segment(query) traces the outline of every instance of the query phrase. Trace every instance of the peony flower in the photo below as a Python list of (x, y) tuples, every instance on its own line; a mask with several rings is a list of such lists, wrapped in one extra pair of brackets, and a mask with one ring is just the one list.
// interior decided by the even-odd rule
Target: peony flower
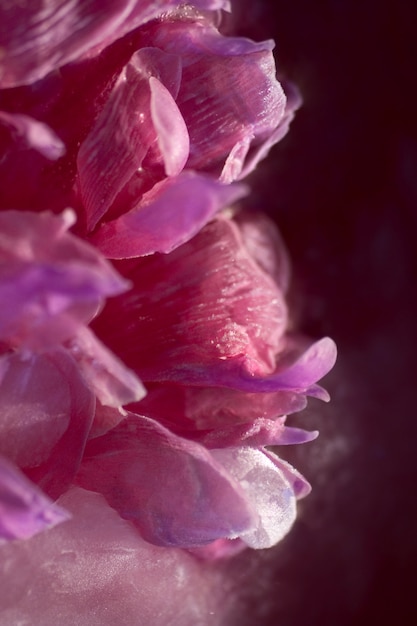
[[(329, 337), (313, 343), (295, 332), (288, 307), (289, 262), (281, 237), (266, 217), (242, 211), (238, 201), (250, 191), (242, 182), (286, 133), (300, 98), (291, 87), (287, 98), (276, 76), (272, 41), (260, 42), (221, 34), (221, 11), (230, 8), (224, 0), (197, 0), (192, 7), (172, 0), (104, 2), (55, 0), (50, 3), (1, 3), (0, 116), (0, 194), (0, 299), (0, 468), (0, 531), (3, 571), (11, 572), (10, 592), (3, 585), (0, 597), (10, 621), (25, 620), (28, 613), (47, 624), (61, 615), (67, 623), (82, 602), (79, 587), (94, 606), (115, 582), (115, 572), (135, 575), (142, 557), (155, 579), (161, 572), (153, 558), (170, 564), (166, 572), (194, 572), (196, 558), (214, 560), (250, 547), (258, 549), (273, 546), (289, 532), (297, 516), (297, 500), (310, 493), (308, 481), (267, 447), (308, 442), (318, 434), (287, 426), (287, 415), (305, 408), (308, 396), (328, 401), (328, 393), (317, 383), (333, 366), (337, 349)], [(39, 606), (50, 594), (35, 572), (57, 559), (57, 589), (49, 608)], [(77, 587), (65, 581), (65, 553), (83, 561)], [(147, 605), (141, 619), (153, 614), (156, 599), (142, 573), (140, 596)], [(20, 568), (34, 581), (26, 597), (16, 579)], [(88, 556), (102, 570), (94, 586), (88, 578)], [(57, 598), (65, 588), (72, 598), (64, 610)], [(92, 537), (88, 526), (104, 519), (97, 536)], [(94, 623), (88, 608), (80, 623)], [(34, 611), (30, 595), (42, 598)], [(173, 605), (183, 596), (178, 583)], [(195, 622), (188, 612), (182, 624), (201, 623)], [(137, 605), (136, 597), (129, 605), (129, 616)], [(202, 591), (201, 604), (211, 605)]]

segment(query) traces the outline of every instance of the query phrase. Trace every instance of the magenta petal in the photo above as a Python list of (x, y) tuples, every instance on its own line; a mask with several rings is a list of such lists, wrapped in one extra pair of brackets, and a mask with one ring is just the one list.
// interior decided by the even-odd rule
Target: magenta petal
[(65, 145), (47, 125), (36, 120), (26, 115), (7, 113), (0, 110), (0, 123), (4, 123), (11, 128), (17, 139), (21, 139), (28, 147), (36, 150), (48, 159), (53, 160), (60, 159), (65, 153)]
[[(219, 382), (220, 386), (233, 386), (227, 376), (241, 378), (242, 361), (247, 361), (252, 371), (267, 374), (275, 369), (275, 353), (280, 343), (287, 321), (287, 310), (283, 294), (271, 278), (259, 266), (245, 247), (236, 224), (231, 220), (220, 217), (210, 223), (189, 241), (167, 255), (156, 255), (137, 260), (128, 267), (126, 274), (134, 284), (133, 289), (126, 295), (109, 302), (95, 325), (106, 341), (146, 381), (174, 381), (205, 385)], [(131, 339), (133, 335), (142, 337), (140, 343)], [(117, 327), (110, 321), (115, 318), (119, 320)]]
[(86, 455), (76, 482), (85, 488), (102, 493), (123, 518), (134, 522), (146, 540), (159, 545), (190, 547), (209, 543), (219, 538), (234, 538), (253, 527), (254, 513), (248, 504), (241, 488), (213, 458), (208, 451), (197, 443), (180, 438), (152, 420), (130, 413), (128, 418), (107, 434), (91, 441), (87, 446)]
[(270, 547), (282, 539), (290, 530), (296, 518), (296, 498), (291, 485), (284, 473), (260, 450), (248, 448), (232, 448), (234, 449), (213, 450), (212, 454), (241, 485), (245, 492), (248, 499), (258, 514), (259, 518), (257, 528), (241, 535), (241, 539), (252, 548), (266, 548)]
[(108, 258), (121, 259), (148, 255), (157, 252), (168, 253), (190, 239), (222, 208), (231, 204), (246, 194), (246, 187), (241, 185), (225, 186), (207, 177), (191, 172), (184, 172), (176, 178), (165, 180), (155, 185), (152, 190), (145, 194), (138, 206), (118, 219), (103, 225), (90, 239)]
[(48, 498), (17, 469), (0, 456), (0, 544), (6, 541), (18, 539), (27, 539), (72, 517), (63, 509), (55, 504)]
[(83, 375), (95, 393), (101, 404), (111, 407), (119, 407), (140, 400), (146, 392), (138, 377), (130, 370), (98, 340), (87, 327), (79, 328), (77, 335), (70, 340), (67, 345), (69, 351), (77, 362)]

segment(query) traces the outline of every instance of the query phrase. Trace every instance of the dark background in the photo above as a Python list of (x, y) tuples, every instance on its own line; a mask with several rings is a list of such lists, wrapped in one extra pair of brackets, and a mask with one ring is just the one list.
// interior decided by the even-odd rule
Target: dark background
[(259, 40), (271, 36), (277, 41), (276, 56), (279, 71), (299, 86), (305, 101), (288, 135), (254, 176), (251, 204), (268, 211), (278, 223), (291, 254), (294, 271), (292, 300), (304, 331), (315, 338), (330, 334), (339, 346), (339, 361), (325, 383), (333, 397), (330, 406), (313, 401), (303, 416), (293, 418), (292, 423), (321, 429), (319, 441), (288, 451), (287, 457), (313, 482), (313, 493), (300, 506), (300, 518), (293, 532), (274, 549), (257, 553), (248, 551), (225, 565), (235, 581), (231, 589), (231, 624), (293, 626), (339, 626), (385, 624), (406, 626), (417, 623), (417, 539), (416, 490), (417, 468), (417, 419), (415, 406), (417, 327), (416, 321), (417, 147), (414, 119), (417, 114), (416, 82), (417, 38), (414, 2), (314, 0), (235, 2), (239, 33)]

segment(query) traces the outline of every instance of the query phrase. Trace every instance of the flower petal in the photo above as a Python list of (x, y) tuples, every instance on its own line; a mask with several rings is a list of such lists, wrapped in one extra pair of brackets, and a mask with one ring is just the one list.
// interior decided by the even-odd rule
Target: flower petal
[[(235, 375), (242, 367), (242, 361), (246, 360), (249, 369), (265, 375), (275, 368), (275, 354), (287, 322), (287, 311), (283, 295), (272, 279), (257, 264), (245, 248), (235, 222), (220, 217), (209, 224), (192, 239), (168, 255), (156, 255), (135, 261), (122, 269), (135, 285), (129, 293), (110, 302), (93, 326), (133, 369), (137, 370), (144, 381), (174, 381), (205, 385), (209, 383), (230, 386), (229, 365)], [(133, 342), (131, 333), (141, 337), (141, 342)], [(109, 321), (115, 318), (119, 320), (117, 327)]]
[(225, 186), (207, 177), (190, 172), (184, 172), (177, 177), (157, 183), (150, 191), (143, 196), (137, 207), (113, 221), (102, 225), (90, 239), (106, 257), (120, 259), (148, 255), (157, 252), (168, 253), (190, 239), (221, 209), (245, 195), (247, 188), (241, 185)]
[(71, 517), (66, 511), (52, 502), (16, 468), (0, 456), (0, 544), (6, 541), (18, 539), (27, 539), (40, 532), (67, 520)]
[(218, 571), (202, 567), (195, 557), (183, 550), (162, 548), (145, 542), (131, 524), (121, 519), (100, 495), (74, 487), (59, 500), (59, 505), (71, 512), (73, 519), (29, 540), (10, 543), (0, 547), (0, 578), (2, 582), (0, 590), (2, 625), (37, 624), (44, 626), (145, 626), (194, 626), (212, 621), (212, 616), (222, 615), (221, 608), (227, 600), (227, 592)]
[(142, 398), (146, 392), (138, 377), (130, 370), (101, 343), (87, 327), (82, 327), (77, 333), (66, 345), (68, 349), (78, 364), (86, 380), (95, 393), (101, 404), (117, 408), (129, 403), (136, 402)]
[(284, 113), (285, 95), (275, 76), (275, 66), (272, 54), (273, 42), (254, 43), (248, 39), (222, 36), (210, 22), (199, 19), (177, 19), (168, 17), (165, 21), (145, 26), (142, 33), (146, 41), (166, 51), (180, 55), (183, 69), (181, 85), (177, 103), (186, 123), (190, 136), (190, 155), (187, 168), (213, 172), (228, 184), (240, 176), (250, 145), (265, 141), (278, 125)]
[(32, 118), (26, 115), (14, 113), (14, 114), (0, 111), (0, 122), (10, 127), (16, 136), (17, 139), (21, 139), (28, 147), (36, 150), (48, 159), (53, 160), (60, 159), (65, 153), (65, 145), (53, 131), (47, 125)]
[(130, 413), (128, 418), (107, 434), (89, 442), (84, 460), (76, 480), (79, 485), (104, 494), (110, 505), (117, 509), (121, 516), (134, 522), (146, 540), (159, 545), (190, 547), (209, 543), (219, 538), (234, 538), (254, 525), (254, 513), (248, 505), (240, 487), (212, 457), (206, 449), (196, 443), (180, 438), (152, 420)]
[[(180, 114), (166, 87), (157, 84), (157, 79), (176, 92), (180, 75), (179, 57), (153, 48), (143, 48), (134, 54), (129, 62), (123, 69), (109, 97), (94, 126), (80, 148), (77, 160), (80, 194), (87, 212), (87, 227), (92, 230), (113, 204), (119, 194), (137, 172), (141, 172), (144, 159), (151, 147), (158, 139), (158, 129), (162, 132), (161, 143), (165, 156), (166, 167), (170, 170), (176, 171), (184, 159), (185, 152), (188, 151), (188, 136)], [(167, 139), (166, 117), (162, 117), (160, 110), (162, 104), (157, 102), (162, 98), (169, 104), (171, 124), (176, 133), (172, 140), (179, 141), (181, 146), (172, 162), (166, 154), (171, 140)], [(150, 78), (155, 78), (152, 88)], [(153, 118), (158, 122), (155, 129)]]
[(77, 0), (70, 2), (63, 0), (50, 0), (46, 3), (28, 0), (18, 3), (10, 2), (2, 3), (0, 10), (0, 37), (2, 44), (2, 55), (0, 69), (0, 86), (4, 88), (32, 82), (41, 78), (54, 69), (79, 57), (112, 33), (124, 20), (136, 4), (136, 0), (102, 0), (99, 4), (92, 0)]
[(262, 451), (249, 448), (232, 448), (234, 449), (213, 450), (212, 454), (229, 472), (239, 483), (245, 491), (248, 498), (258, 513), (259, 519), (257, 528), (241, 535), (241, 539), (252, 548), (266, 548), (270, 547), (279, 541), (289, 532), (296, 518), (296, 498), (290, 483), (284, 474)]
[(186, 125), (173, 98), (167, 88), (158, 80), (152, 75), (149, 80), (150, 94), (150, 108), (152, 121), (157, 134), (158, 145), (163, 158), (165, 169), (166, 176), (176, 176), (183, 170), (189, 154), (189, 138)]
[(75, 215), (69, 210), (58, 216), (47, 213), (36, 214), (28, 212), (4, 211), (0, 213), (0, 300), (5, 304), (0, 310), (0, 338), (17, 346), (21, 345), (31, 349), (50, 349), (73, 335), (80, 325), (89, 322), (106, 296), (119, 293), (127, 288), (127, 282), (118, 275), (110, 264), (91, 246), (66, 231), (73, 224)]

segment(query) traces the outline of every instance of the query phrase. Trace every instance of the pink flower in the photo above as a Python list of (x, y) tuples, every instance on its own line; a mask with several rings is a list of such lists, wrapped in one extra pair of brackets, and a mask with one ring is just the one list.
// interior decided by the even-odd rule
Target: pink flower
[[(41, 622), (70, 621), (82, 602), (77, 583), (92, 603), (108, 592), (120, 607), (118, 576), (126, 599), (126, 579), (137, 572), (139, 559), (145, 560), (160, 592), (158, 558), (169, 565), (165, 573), (184, 567), (185, 577), (195, 570), (195, 556), (211, 559), (233, 554), (247, 546), (260, 549), (272, 546), (286, 535), (296, 519), (297, 501), (309, 493), (310, 485), (298, 472), (266, 447), (307, 442), (318, 434), (287, 426), (287, 415), (305, 407), (308, 395), (327, 401), (329, 396), (317, 383), (333, 365), (337, 350), (329, 337), (312, 344), (293, 330), (286, 295), (290, 277), (287, 255), (278, 232), (266, 218), (242, 211), (237, 202), (250, 191), (242, 182), (287, 131), (300, 97), (289, 87), (287, 98), (277, 79), (271, 43), (224, 36), (215, 24), (228, 3), (222, 0), (196, 0), (194, 8), (172, 0), (121, 0), (99, 4), (93, 0), (5, 4), (0, 10), (3, 55), (0, 61), (0, 190), (3, 194), (0, 216), (0, 395), (0, 538), (13, 543), (3, 547), (2, 560), (12, 579), (7, 619), (17, 622), (28, 614)], [(67, 591), (71, 601), (63, 609), (56, 593), (47, 608), (50, 592), (37, 574), (48, 561), (56, 564), (57, 589)], [(32, 579), (31, 594), (42, 599), (34, 612), (15, 582), (20, 568)], [(65, 577), (66, 553), (84, 561), (73, 585)], [(155, 597), (146, 580), (140, 592), (148, 615), (154, 615)], [(95, 589), (86, 573), (90, 557), (99, 571)], [(201, 576), (198, 583), (202, 606), (211, 607)], [(89, 526), (100, 518), (102, 525), (92, 537)], [(180, 603), (181, 587), (177, 584), (173, 604)], [(138, 604), (128, 599), (130, 617)], [(89, 623), (89, 608), (80, 623)], [(62, 506), (74, 515), (69, 522)], [(164, 609), (157, 623), (166, 623)], [(192, 623), (187, 612), (182, 623)]]

